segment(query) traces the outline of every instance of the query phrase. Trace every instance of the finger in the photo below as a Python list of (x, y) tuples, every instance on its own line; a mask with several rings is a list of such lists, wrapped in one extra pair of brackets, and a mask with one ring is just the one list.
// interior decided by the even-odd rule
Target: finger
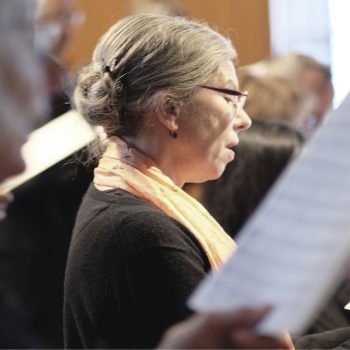
[(247, 349), (292, 349), (294, 348), (293, 344), (288, 341), (285, 337), (275, 337), (277, 338), (266, 336), (262, 336), (255, 333), (251, 330), (247, 329), (236, 329), (231, 334), (231, 338), (232, 344), (230, 345), (234, 348)]
[(14, 201), (14, 197), (13, 193), (9, 192), (11, 193), (7, 193), (6, 196), (9, 203), (12, 203)]
[(7, 193), (9, 194), (4, 194), (0, 195), (0, 220), (4, 219), (6, 216), (7, 209), (9, 204), (13, 201), (13, 194), (11, 193)]
[(207, 317), (208, 317), (207, 322), (216, 325), (220, 325), (220, 328), (227, 329), (227, 328), (236, 327), (242, 328), (247, 327), (252, 327), (262, 319), (271, 310), (271, 306), (267, 306), (266, 305), (255, 309), (249, 308), (243, 308), (232, 310), (225, 312), (208, 314)]
[(0, 208), (0, 221), (6, 218), (6, 208), (4, 209)]
[(0, 204), (5, 203), (9, 203), (13, 202), (14, 198), (14, 195), (11, 193), (7, 193), (5, 194), (0, 194)]

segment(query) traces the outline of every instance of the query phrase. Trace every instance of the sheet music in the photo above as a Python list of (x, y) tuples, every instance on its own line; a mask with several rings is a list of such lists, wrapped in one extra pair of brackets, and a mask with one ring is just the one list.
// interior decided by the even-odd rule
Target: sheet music
[(198, 311), (212, 311), (244, 306), (267, 304), (273, 305), (273, 310), (258, 326), (259, 331), (266, 334), (278, 334), (287, 329), (293, 334), (301, 334), (320, 310), (322, 304), (327, 300), (341, 278), (345, 276), (345, 269), (350, 257), (350, 94), (338, 109), (329, 115), (314, 137), (305, 147), (300, 155), (288, 168), (276, 184), (253, 216), (242, 230), (237, 239), (238, 249), (217, 275), (209, 275), (190, 299), (189, 306)]
[(91, 142), (96, 138), (97, 134), (76, 110), (71, 110), (41, 127), (30, 134), (28, 140), (23, 146), (21, 151), (26, 165), (26, 169), (22, 174), (10, 178), (2, 183), (0, 187), (0, 194), (6, 193), (14, 189), (22, 184), (85, 146)]

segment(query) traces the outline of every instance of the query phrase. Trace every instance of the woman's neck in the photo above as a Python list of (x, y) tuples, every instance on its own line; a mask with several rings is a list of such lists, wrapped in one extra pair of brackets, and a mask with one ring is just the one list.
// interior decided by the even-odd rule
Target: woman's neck
[(178, 171), (177, 161), (172, 150), (172, 139), (168, 140), (169, 136), (166, 134), (167, 138), (161, 137), (157, 137), (154, 133), (151, 138), (144, 135), (140, 134), (135, 137), (123, 137), (123, 140), (129, 145), (137, 150), (141, 152), (151, 159), (162, 172), (162, 173), (170, 178), (178, 187), (182, 188), (185, 182), (184, 178), (178, 175), (182, 172)]

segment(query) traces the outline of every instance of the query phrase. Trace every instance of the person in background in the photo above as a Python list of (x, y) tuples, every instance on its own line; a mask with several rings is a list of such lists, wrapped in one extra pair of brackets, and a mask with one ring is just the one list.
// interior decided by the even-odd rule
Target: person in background
[(313, 100), (309, 95), (305, 95), (295, 82), (283, 77), (275, 76), (258, 76), (252, 73), (249, 67), (242, 67), (238, 72), (238, 77), (242, 88), (250, 94), (246, 104), (246, 110), (252, 118), (257, 119), (277, 120), (282, 123), (284, 122), (298, 129), (302, 129), (304, 124), (305, 119), (309, 116), (312, 111), (313, 105)]
[[(48, 109), (48, 101), (44, 79), (38, 56), (34, 51), (32, 46), (33, 36), (33, 18), (35, 7), (35, 2), (31, 0), (26, 1), (14, 0), (7, 1), (1, 0), (0, 5), (0, 29), (2, 34), (0, 42), (0, 183), (10, 176), (18, 174), (24, 170), (25, 165), (20, 152), (22, 146), (27, 139), (27, 135), (32, 131), (36, 123), (43, 121)], [(26, 314), (22, 308), (16, 291), (7, 283), (3, 273), (0, 279), (0, 348), (34, 348), (42, 346), (41, 340), (27, 327)], [(3, 266), (2, 271), (10, 275), (11, 269), (6, 260), (13, 258), (19, 259), (14, 252), (8, 250), (8, 242), (3, 236), (0, 246)], [(1, 204), (1, 218), (5, 216), (6, 205)], [(2, 195), (4, 199), (12, 197), (8, 195)]]
[[(10, 289), (25, 316), (26, 328), (40, 340), (43, 347), (50, 348), (63, 348), (62, 324), (63, 296), (63, 284), (65, 264), (76, 212), (83, 196), (91, 180), (91, 169), (86, 168), (74, 155), (61, 161), (17, 188), (13, 192), (14, 201), (8, 205), (7, 216), (0, 223), (0, 244), (2, 251), (0, 258), (0, 278), (3, 288)], [(49, 99), (49, 107), (44, 118), (36, 119), (32, 129), (37, 128), (71, 109), (68, 89), (70, 77), (62, 62), (64, 54), (76, 29), (83, 19), (82, 13), (77, 10), (75, 1), (67, 0), (39, 0), (34, 11), (34, 20), (31, 41), (44, 69)], [(4, 204), (1, 216), (5, 216)], [(11, 201), (12, 195), (7, 200)]]
[[(301, 134), (294, 128), (278, 120), (264, 119), (254, 119), (251, 128), (241, 135), (240, 144), (236, 150), (236, 158), (234, 162), (228, 164), (223, 174), (219, 179), (205, 183), (202, 187), (201, 200), (203, 204), (228, 233), (234, 238), (254, 212), (282, 173), (302, 149), (304, 140)], [(350, 284), (347, 276), (341, 283), (331, 299), (324, 306), (319, 315), (312, 323), (304, 336), (293, 339), (295, 344), (296, 348), (335, 348), (341, 344), (345, 348), (349, 347), (350, 329), (350, 311), (343, 309), (350, 299)]]
[(311, 106), (310, 113), (302, 120), (301, 130), (307, 138), (311, 136), (314, 130), (319, 126), (328, 110), (331, 110), (334, 92), (332, 82), (331, 72), (329, 66), (323, 64), (311, 57), (296, 53), (291, 53), (274, 57), (270, 59), (256, 63), (246, 67), (251, 75), (262, 78), (273, 77), (278, 77), (286, 79), (296, 85), (299, 90), (310, 102)]
[[(48, 109), (47, 96), (45, 92), (46, 86), (43, 81), (44, 75), (39, 65), (38, 58), (32, 47), (33, 36), (32, 23), (33, 10), (36, 1), (28, 0), (28, 4), (24, 4), (19, 0), (12, 1), (1, 1), (0, 22), (1, 29), (4, 34), (1, 38), (0, 43), (1, 47), (0, 54), (1, 63), (0, 67), (1, 71), (0, 99), (1, 113), (0, 128), (1, 132), (0, 145), (2, 152), (0, 159), (0, 183), (8, 177), (23, 172), (25, 165), (19, 150), (26, 141), (28, 135), (37, 121), (44, 121), (44, 115)], [(15, 6), (20, 6), (17, 12)], [(26, 64), (22, 64), (24, 60)]]
[(70, 102), (70, 98), (75, 81), (75, 72), (69, 71), (65, 64), (65, 55), (77, 30), (83, 23), (85, 19), (85, 13), (77, 7), (77, 0), (38, 0), (38, 4), (35, 16), (35, 32), (34, 43), (38, 51), (42, 53), (42, 58), (46, 67), (48, 79), (48, 85), (50, 90), (51, 106), (50, 114), (47, 118), (50, 120), (59, 116), (71, 109)]
[(232, 237), (236, 235), (270, 189), (287, 165), (301, 150), (303, 143), (303, 137), (296, 129), (275, 120), (265, 119), (254, 119), (250, 129), (240, 137), (240, 144), (236, 150), (236, 158), (234, 162), (228, 164), (222, 176), (217, 180), (205, 182), (202, 188), (202, 203)]
[(60, 61), (64, 61), (64, 56), (74, 36), (76, 29), (85, 21), (85, 13), (79, 9), (76, 0), (38, 0), (35, 23), (36, 31), (36, 38), (35, 42), (41, 49)]

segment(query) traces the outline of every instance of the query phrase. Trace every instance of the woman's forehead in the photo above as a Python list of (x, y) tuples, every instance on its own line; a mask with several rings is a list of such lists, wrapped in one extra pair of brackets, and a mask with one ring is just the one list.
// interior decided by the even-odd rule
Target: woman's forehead
[(220, 65), (218, 70), (217, 71), (208, 82), (209, 83), (215, 84), (220, 87), (230, 88), (234, 89), (238, 89), (238, 80), (235, 67), (234, 66), (232, 62), (233, 61), (227, 60)]

